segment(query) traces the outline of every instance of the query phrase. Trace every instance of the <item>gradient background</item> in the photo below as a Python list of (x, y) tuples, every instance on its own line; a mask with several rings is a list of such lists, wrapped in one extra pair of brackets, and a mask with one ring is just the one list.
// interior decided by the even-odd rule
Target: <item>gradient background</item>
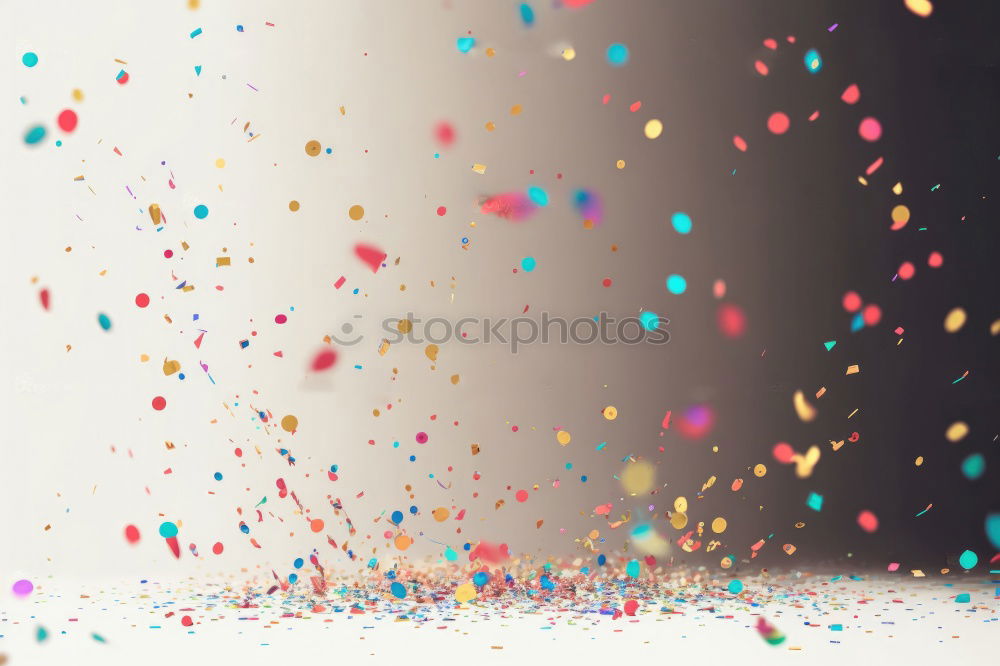
[[(1000, 46), (992, 36), (997, 11), (986, 3), (939, 3), (931, 20), (918, 19), (898, 2), (599, 2), (576, 12), (535, 1), (536, 24), (526, 30), (513, 2), (205, 2), (194, 12), (183, 3), (17, 3), (0, 29), (8, 48), (0, 72), (10, 107), (0, 167), (5, 338), (0, 360), (8, 425), (0, 468), (1, 568), (11, 576), (177, 574), (287, 565), (315, 548), (331, 566), (354, 566), (309, 530), (273, 485), (279, 475), (343, 542), (324, 496), (339, 495), (360, 533), (350, 543), (361, 559), (397, 557), (382, 537), (386, 513), (415, 504), (423, 513), (404, 522), (417, 558), (481, 539), (509, 543), (513, 552), (587, 556), (573, 540), (599, 528), (611, 553), (629, 537), (590, 514), (599, 503), (640, 516), (652, 503), (663, 535), (678, 537), (661, 516), (678, 494), (690, 498), (692, 521), (728, 518), (723, 547), (711, 554), (671, 551), (676, 560), (712, 566), (774, 532), (759, 563), (793, 565), (846, 558), (880, 567), (890, 560), (934, 571), (966, 547), (986, 554), (982, 517), (1000, 506), (996, 460), (997, 356), (988, 325), (997, 317), (996, 230), (989, 190), (997, 175)], [(444, 344), (434, 370), (420, 347), (399, 345), (380, 358), (376, 322), (387, 316), (517, 316), (529, 304), (531, 314), (634, 316), (648, 308), (670, 319), (667, 346), (532, 346), (513, 356), (503, 346)], [(481, 195), (545, 187), (553, 204), (516, 225), (479, 213)], [(321, 340), (361, 314), (366, 342), (343, 351), (337, 369), (318, 378), (305, 371)], [(694, 443), (660, 428), (663, 413), (697, 403), (711, 404), (718, 418), (712, 435)], [(734, 343), (716, 333), (712, 282), (719, 277), (749, 318), (748, 335)], [(661, 490), (653, 497), (625, 498), (614, 476), (629, 454), (654, 461)], [(60, 146), (25, 147), (23, 129), (75, 107), (81, 124)], [(825, 448), (812, 479), (801, 480), (769, 455), (775, 441)], [(883, 307), (883, 324), (853, 335), (839, 299), (850, 288)], [(600, 193), (606, 216), (600, 228), (585, 231), (569, 201), (578, 186)], [(181, 520), (181, 544), (196, 543), (203, 558), (172, 559), (155, 534), (161, 520)], [(794, 389), (813, 392), (826, 385), (816, 422), (800, 424), (790, 405)], [(250, 526), (264, 549), (252, 549), (236, 524), (265, 494), (273, 516)], [(390, 264), (373, 276), (350, 253), (357, 241), (384, 247)], [(250, 405), (301, 422), (295, 436), (261, 425)], [(959, 462), (974, 450), (987, 455), (987, 473), (974, 483), (961, 476)], [(857, 122), (868, 114), (880, 118), (885, 134), (874, 146), (857, 138)], [(603, 53), (611, 42), (628, 43), (632, 59), (623, 69), (608, 66)], [(959, 304), (970, 314), (960, 334), (943, 333), (942, 317)], [(437, 524), (428, 514), (436, 505), (468, 509), (465, 521)], [(889, 232), (889, 210), (898, 202), (914, 211), (906, 230)], [(777, 109), (793, 118), (786, 136), (769, 135), (764, 120)], [(438, 121), (454, 123), (458, 141), (444, 150), (432, 138)], [(675, 209), (693, 215), (693, 234), (681, 238), (668, 225)], [(686, 275), (690, 290), (679, 298), (665, 292), (664, 278), (674, 272)], [(163, 232), (150, 230), (145, 207), (155, 200), (168, 216)], [(879, 532), (865, 535), (854, 522), (862, 508), (880, 516)], [(825, 69), (810, 77), (801, 61), (810, 46), (821, 50)], [(950, 445), (943, 431), (958, 418), (970, 423), (971, 435)], [(128, 522), (141, 527), (145, 540), (133, 550), (120, 536)], [(649, 142), (641, 129), (651, 116), (664, 120), (664, 135)], [(864, 188), (855, 179), (880, 154), (887, 161)], [(913, 281), (889, 281), (907, 258), (919, 267)], [(188, 379), (162, 376), (163, 357), (179, 360)], [(843, 105), (838, 95), (851, 82), (862, 88), (859, 105)], [(472, 54), (458, 54), (454, 40), (470, 31), (478, 42)], [(862, 438), (833, 455), (828, 443), (855, 430)], [(827, 498), (818, 516), (804, 506), (810, 490)], [(334, 152), (309, 158), (302, 147), (313, 138)], [(128, 60), (129, 84), (118, 86), (115, 58)], [(291, 469), (273, 451), (288, 446), (299, 462)], [(37, 305), (41, 286), (52, 290), (52, 312)], [(513, 271), (530, 254), (540, 265), (531, 274)], [(720, 479), (701, 501), (693, 498), (711, 474)], [(931, 250), (944, 253), (944, 268), (925, 268)], [(514, 502), (513, 491), (535, 485), (528, 503)], [(574, 435), (565, 449), (555, 442), (556, 426)], [(42, 58), (34, 69), (19, 64), (28, 49)], [(154, 299), (144, 311), (132, 304), (139, 291)], [(745, 155), (731, 147), (734, 133), (749, 141)], [(212, 211), (203, 222), (189, 212), (201, 202)], [(346, 216), (353, 203), (367, 210), (360, 223)], [(110, 333), (95, 325), (99, 311), (112, 317)], [(169, 400), (163, 413), (148, 407), (155, 394)], [(758, 57), (772, 69), (764, 79), (752, 67)], [(600, 414), (609, 403), (620, 411), (613, 423)], [(792, 560), (779, 551), (787, 541), (800, 549)], [(341, 466), (335, 485), (325, 477), (331, 463)], [(740, 494), (727, 489), (736, 476), (747, 480)], [(197, 290), (177, 292), (171, 273)], [(769, 466), (762, 480), (748, 470), (759, 462)], [(767, 36), (780, 40), (776, 53), (760, 45)], [(209, 554), (215, 540), (227, 545), (223, 557)], [(570, 63), (558, 55), (568, 45), (578, 53)]]

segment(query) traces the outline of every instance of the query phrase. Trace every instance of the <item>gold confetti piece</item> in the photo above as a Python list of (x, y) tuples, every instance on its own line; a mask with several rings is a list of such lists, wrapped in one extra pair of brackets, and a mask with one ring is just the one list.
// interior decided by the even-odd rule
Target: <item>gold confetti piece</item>
[(896, 205), (891, 212), (891, 218), (893, 222), (890, 229), (894, 231), (901, 229), (906, 226), (910, 219), (911, 214), (907, 206), (903, 205)]
[(760, 478), (766, 475), (767, 469), (765, 465), (761, 464), (757, 464), (753, 469), (754, 475)]
[(995, 336), (1000, 335), (1000, 318), (991, 323), (990, 328), (990, 332), (991, 336)]
[(644, 127), (644, 133), (647, 139), (653, 140), (657, 138), (662, 134), (663, 128), (663, 123), (658, 119), (654, 118), (647, 121)]
[(216, 262), (216, 267), (227, 266), (231, 265), (231, 257), (217, 257)]
[(686, 497), (680, 496), (675, 498), (673, 506), (675, 511), (683, 513), (686, 513), (688, 509), (688, 503)]
[(901, 182), (897, 182), (892, 188), (892, 192), (897, 196), (902, 194), (903, 190), (903, 186)]
[(818, 399), (822, 397), (826, 392), (826, 387), (822, 387), (816, 392), (815, 397)]
[(817, 410), (811, 405), (807, 401), (802, 390), (797, 390), (793, 396), (793, 405), (797, 415), (802, 422), (810, 422), (816, 418)]
[(566, 61), (572, 61), (576, 56), (576, 50), (572, 47), (568, 47), (563, 49), (561, 53), (562, 58)]
[(365, 212), (363, 207), (359, 204), (355, 204), (350, 207), (348, 212), (349, 218), (355, 221), (361, 220), (364, 216)]
[(726, 531), (727, 525), (727, 521), (722, 517), (716, 517), (711, 524), (711, 528), (714, 533), (720, 534)]
[(165, 446), (167, 450), (171, 450), (175, 449), (175, 445), (171, 442), (169, 441), (165, 441)]
[(781, 547), (785, 553), (790, 556), (796, 552), (796, 547), (792, 544), (785, 544)]
[(860, 372), (860, 368), (858, 364), (854, 364), (849, 366), (848, 367), (845, 374), (848, 375), (856, 374)]
[(312, 156), (318, 156), (321, 151), (321, 145), (319, 141), (315, 140), (309, 140), (305, 145), (305, 151), (307, 155)]
[(450, 377), (450, 380), (453, 385), (457, 385), (460, 381), (460, 376), (459, 374), (455, 374)]
[(821, 451), (819, 446), (813, 445), (808, 450), (804, 456), (796, 453), (793, 457), (793, 460), (796, 464), (796, 476), (799, 478), (806, 478), (810, 477), (816, 464), (817, 464), (821, 456)]
[(389, 351), (390, 345), (389, 341), (387, 339), (383, 338), (380, 343), (378, 348), (378, 352), (380, 356), (385, 356), (388, 351)]
[(933, 11), (933, 4), (928, 0), (904, 0), (904, 3), (907, 9), (918, 16), (925, 18), (931, 15)]
[(299, 211), (300, 207), (300, 203), (296, 200), (291, 200), (288, 205), (289, 210), (293, 212)]
[(862, 186), (866, 186), (868, 185), (868, 181), (863, 177), (862, 176), (858, 176), (858, 181)]
[(605, 419), (609, 421), (614, 421), (618, 415), (618, 411), (616, 407), (609, 405), (602, 410), (602, 413)]
[(162, 370), (165, 376), (169, 376), (178, 372), (181, 370), (181, 365), (179, 361), (174, 360), (170, 360), (164, 359)]
[(644, 461), (633, 463), (629, 463), (620, 474), (620, 482), (625, 491), (632, 495), (643, 494), (648, 492), (652, 489), (655, 482), (655, 468), (650, 464)]
[(428, 344), (425, 348), (424, 353), (427, 358), (432, 361), (436, 361), (440, 350), (439, 346), (435, 344)]
[(948, 427), (945, 434), (946, 438), (949, 442), (956, 443), (960, 441), (967, 436), (969, 429), (968, 425), (964, 422), (960, 421), (956, 421)]
[(521, 114), (523, 110), (522, 104), (516, 104), (510, 108), (510, 115), (515, 116)]
[(619, 159), (616, 163), (616, 168), (620, 170), (625, 168), (625, 160)]
[(925, 575), (923, 571), (918, 569), (911, 570), (911, 572), (913, 576), (918, 578), (925, 577)]
[(470, 446), (471, 451), (471, 455), (475, 456), (479, 454), (481, 449), (480, 450), (480, 445), (477, 443), (472, 443)]
[(149, 361), (149, 355), (145, 354), (141, 354), (140, 357), (140, 362), (144, 363)]
[(960, 307), (955, 307), (946, 316), (944, 322), (944, 328), (946, 332), (951, 333), (958, 332), (964, 325), (966, 323), (967, 317), (965, 310)]
[(481, 175), (485, 174), (487, 167), (483, 164), (476, 163), (472, 165), (472, 170), (476, 173)]
[(678, 530), (682, 529), (686, 527), (688, 523), (688, 517), (686, 514), (679, 512), (675, 512), (671, 514), (670, 519), (671, 526)]
[(339, 108), (339, 111), (342, 116), (345, 116), (346, 114), (346, 110), (345, 106), (341, 105)]
[(161, 210), (159, 204), (155, 203), (151, 203), (148, 208), (149, 214), (154, 225), (159, 225), (161, 222)]
[(914, 464), (918, 467), (922, 465), (924, 461), (924, 460), (923, 456), (918, 456), (915, 460)]
[(565, 446), (569, 444), (571, 440), (571, 434), (567, 431), (563, 430), (559, 430), (556, 434), (557, 441), (561, 446)]

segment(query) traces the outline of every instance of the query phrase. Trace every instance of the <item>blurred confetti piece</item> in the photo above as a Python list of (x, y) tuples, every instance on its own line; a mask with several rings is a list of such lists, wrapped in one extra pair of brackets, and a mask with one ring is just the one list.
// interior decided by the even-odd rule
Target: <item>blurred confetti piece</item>
[(802, 422), (810, 422), (815, 419), (817, 415), (817, 411), (806, 399), (805, 395), (801, 390), (797, 390), (793, 396), (793, 405), (797, 415)]
[(857, 522), (861, 529), (869, 533), (874, 533), (879, 528), (879, 521), (875, 514), (868, 510), (862, 510), (857, 517)]
[(355, 254), (358, 258), (372, 269), (373, 273), (377, 272), (388, 255), (376, 247), (365, 244), (357, 244), (354, 249)]
[(314, 371), (324, 371), (332, 367), (335, 363), (337, 359), (337, 352), (331, 349), (321, 349), (314, 357), (311, 364), (311, 369)]
[(925, 18), (931, 15), (933, 8), (933, 4), (928, 0), (904, 0), (905, 7), (918, 16)]

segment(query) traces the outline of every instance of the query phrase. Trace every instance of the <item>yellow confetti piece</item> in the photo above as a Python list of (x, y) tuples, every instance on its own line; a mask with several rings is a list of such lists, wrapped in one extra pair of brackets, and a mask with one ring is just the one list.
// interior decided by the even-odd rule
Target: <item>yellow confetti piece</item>
[(860, 372), (860, 368), (858, 364), (854, 364), (849, 366), (848, 367), (845, 374), (848, 375), (857, 374)]
[(476, 173), (482, 175), (486, 173), (487, 166), (483, 164), (476, 163), (472, 165), (472, 170)]
[(793, 396), (793, 403), (797, 416), (804, 422), (810, 422), (816, 418), (817, 410), (807, 401), (803, 392), (799, 389)]
[(663, 128), (663, 123), (658, 119), (654, 118), (647, 121), (644, 127), (644, 133), (647, 139), (653, 140), (657, 138), (662, 134)]
[(716, 517), (711, 524), (711, 528), (714, 533), (720, 534), (726, 531), (727, 525), (727, 521), (722, 517)]
[(931, 15), (933, 8), (933, 4), (928, 0), (904, 0), (904, 4), (910, 11), (918, 16), (925, 18)]
[(960, 421), (956, 421), (948, 427), (945, 433), (946, 438), (949, 442), (956, 443), (962, 440), (969, 432), (969, 426), (964, 422)]
[(569, 444), (571, 440), (571, 434), (567, 431), (561, 430), (556, 433), (556, 437), (557, 441), (561, 446), (565, 446)]
[(955, 307), (946, 316), (944, 320), (944, 328), (946, 332), (951, 333), (958, 332), (964, 325), (966, 323), (967, 317), (965, 310), (960, 307)]

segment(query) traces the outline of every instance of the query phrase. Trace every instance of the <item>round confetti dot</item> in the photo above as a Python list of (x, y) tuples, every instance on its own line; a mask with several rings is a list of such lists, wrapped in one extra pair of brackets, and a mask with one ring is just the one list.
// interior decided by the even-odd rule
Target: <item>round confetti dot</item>
[(947, 440), (952, 443), (957, 443), (967, 436), (969, 432), (969, 426), (964, 422), (960, 421), (956, 421), (949, 426), (946, 431), (945, 434)]
[(915, 267), (912, 263), (907, 261), (902, 263), (897, 271), (898, 276), (903, 280), (908, 280), (912, 278), (915, 274)]
[(439, 206), (436, 210), (436, 212), (438, 216), (442, 216), (446, 215), (448, 209), (444, 206)]
[(438, 507), (432, 511), (432, 515), (436, 522), (444, 522), (450, 515), (449, 509), (442, 507)]
[(467, 37), (461, 37), (456, 40), (456, 46), (457, 50), (461, 53), (468, 53), (474, 47), (475, 43), (475, 39), (471, 37), (465, 36)]
[(943, 256), (939, 252), (935, 251), (929, 255), (927, 262), (929, 267), (934, 268), (938, 268), (943, 265)]
[(147, 294), (143, 293), (138, 293), (135, 298), (135, 304), (140, 308), (144, 308), (148, 306), (150, 302), (150, 298)]
[(683, 294), (687, 288), (687, 284), (686, 279), (682, 276), (677, 274), (673, 274), (667, 277), (666, 284), (667, 290), (671, 293), (677, 295)]
[(536, 259), (532, 257), (526, 257), (521, 260), (521, 268), (526, 272), (530, 272), (534, 271), (537, 265)]
[(744, 588), (743, 584), (739, 579), (735, 579), (730, 581), (728, 585), (728, 591), (734, 595), (738, 595)]
[(457, 587), (455, 591), (455, 600), (459, 603), (465, 603), (475, 598), (477, 594), (474, 583), (465, 583)]
[(293, 200), (289, 202), (288, 207), (290, 211), (295, 212), (299, 210), (300, 206), (299, 202), (295, 200)]
[(323, 371), (329, 369), (336, 363), (337, 355), (335, 351), (331, 349), (322, 349), (317, 353), (312, 362), (311, 367), (313, 371)]
[(166, 400), (161, 396), (157, 396), (152, 399), (151, 403), (154, 410), (161, 411), (166, 408)]
[(112, 324), (110, 319), (105, 313), (100, 313), (98, 316), (98, 321), (99, 325), (103, 330), (107, 331), (111, 329)]
[(861, 529), (869, 533), (874, 533), (878, 528), (879, 523), (876, 515), (870, 511), (864, 510), (857, 515), (857, 522)]
[(628, 61), (630, 56), (628, 47), (626, 45), (619, 43), (613, 43), (606, 49), (606, 58), (609, 64), (618, 67), (625, 65)]
[(882, 127), (878, 120), (873, 117), (866, 117), (859, 122), (858, 132), (860, 137), (866, 141), (871, 142), (875, 142), (881, 137), (882, 131)]
[(977, 554), (970, 550), (964, 550), (959, 557), (959, 564), (964, 569), (973, 569), (977, 564), (979, 559)]
[(203, 219), (207, 217), (209, 212), (208, 207), (203, 204), (198, 204), (194, 209), (194, 214), (197, 219)]
[(318, 533), (324, 529), (324, 520), (317, 518), (310, 521), (310, 528), (313, 533)]
[(618, 411), (616, 407), (609, 405), (602, 410), (603, 415), (606, 420), (612, 421), (616, 419), (618, 415)]
[(74, 101), (81, 102), (84, 100), (84, 92), (80, 89), (74, 89), (72, 92), (72, 97)]
[(657, 329), (659, 325), (659, 316), (655, 313), (651, 311), (645, 311), (640, 314), (639, 318), (641, 324), (645, 330), (652, 331)]
[(133, 544), (137, 543), (140, 539), (140, 531), (136, 526), (132, 525), (127, 525), (124, 531), (124, 535), (128, 543)]
[(612, 279), (610, 278), (604, 278), (602, 281), (602, 285), (606, 288), (611, 287), (613, 283)]
[(779, 442), (772, 448), (772, 453), (776, 461), (782, 464), (790, 464), (793, 460), (795, 453), (794, 449), (788, 444), (784, 442)]
[(65, 109), (57, 116), (57, 124), (61, 130), (68, 133), (73, 131), (76, 127), (78, 123), (78, 115), (71, 109)]
[(390, 587), (391, 594), (398, 599), (404, 599), (406, 596), (406, 589), (404, 585), (398, 582), (393, 582)]
[(959, 307), (956, 307), (949, 311), (944, 320), (944, 328), (946, 332), (951, 333), (958, 332), (964, 325), (966, 323), (967, 317), (965, 310)]
[(561, 446), (565, 446), (569, 444), (571, 440), (571, 434), (567, 431), (563, 430), (559, 430), (556, 434), (557, 441)]
[(625, 168), (626, 164), (625, 160), (621, 159), (620, 159), (616, 161), (616, 168), (620, 170)]
[(982, 476), (985, 471), (986, 465), (985, 457), (979, 453), (974, 453), (965, 458), (961, 464), (961, 470), (964, 476), (969, 480), (975, 480)]
[(281, 422), (281, 426), (284, 431), (289, 432), (295, 432), (299, 423), (297, 417), (293, 415), (287, 415), (282, 418)]
[(215, 160), (215, 166), (220, 169), (225, 167), (226, 165), (226, 161), (225, 159), (220, 157)]
[(849, 291), (844, 294), (842, 301), (843, 308), (848, 312), (856, 312), (862, 307), (862, 300), (860, 295), (853, 291)]
[(910, 218), (911, 213), (908, 207), (900, 204), (894, 207), (891, 212), (891, 218), (893, 222), (890, 229), (895, 231), (901, 229), (906, 226)]
[(281, 324), (285, 324), (287, 321), (287, 316), (283, 314), (277, 314), (274, 319), (275, 323), (281, 325)]
[(222, 473), (218, 472), (217, 472), (213, 474), (213, 478), (217, 481), (222, 481), (223, 477)]
[(21, 61), (24, 66), (31, 68), (37, 65), (39, 61), (38, 54), (29, 51), (24, 53), (21, 58)]
[(663, 124), (661, 120), (654, 118), (646, 121), (644, 128), (644, 133), (647, 139), (653, 140), (657, 138), (662, 134), (663, 128)]
[(224, 545), (220, 542), (216, 542), (212, 547), (212, 551), (216, 556), (222, 553), (224, 549)]
[(122, 72), (116, 79), (119, 85), (124, 85), (128, 83), (130, 79), (130, 75), (126, 72)]
[(174, 254), (172, 250), (168, 249), (164, 251), (163, 256), (168, 259), (173, 257)]
[(33, 145), (42, 141), (46, 135), (46, 130), (44, 126), (39, 125), (31, 127), (25, 134), (24, 139), (25, 143), (29, 145)]
[(527, 490), (521, 489), (516, 492), (515, 496), (515, 500), (522, 503), (528, 500), (529, 495)]
[(767, 469), (765, 465), (762, 464), (758, 464), (753, 468), (753, 472), (756, 477), (762, 477), (766, 475)]
[(746, 315), (740, 307), (734, 304), (724, 303), (718, 307), (716, 319), (719, 331), (726, 337), (732, 339), (736, 339), (741, 337), (745, 334), (747, 325)]
[(733, 136), (733, 144), (736, 149), (742, 152), (747, 152), (748, 145), (745, 139), (738, 135)]
[(178, 526), (172, 522), (165, 521), (158, 527), (158, 532), (161, 537), (166, 539), (176, 537), (178, 533)]
[(361, 205), (355, 204), (349, 208), (348, 214), (351, 220), (357, 221), (363, 218), (365, 213), (364, 209)]
[(19, 598), (24, 598), (31, 594), (34, 588), (34, 586), (32, 582), (26, 579), (20, 579), (13, 584), (12, 588), (13, 594)]
[(822, 69), (823, 63), (820, 53), (815, 49), (809, 49), (804, 56), (804, 63), (807, 70), (808, 71), (813, 74), (817, 73)]
[(307, 155), (312, 156), (318, 156), (321, 151), (321, 145), (319, 141), (315, 140), (309, 140), (305, 145), (305, 151)]
[(633, 494), (642, 494), (651, 490), (655, 481), (655, 468), (650, 464), (644, 461), (641, 461), (633, 463), (629, 463), (619, 475), (621, 485), (626, 492)]
[(541, 207), (546, 207), (549, 203), (549, 195), (544, 189), (536, 186), (530, 186), (527, 191), (529, 199), (535, 204)]
[(711, 524), (711, 528), (714, 533), (719, 534), (724, 533), (727, 527), (727, 522), (724, 518), (720, 517), (716, 517)]
[(862, 311), (862, 319), (867, 326), (875, 326), (880, 322), (882, 314), (881, 308), (877, 305), (873, 304), (868, 304)]
[(680, 234), (685, 235), (691, 232), (693, 225), (691, 217), (687, 213), (681, 212), (674, 212), (671, 218), (671, 223), (675, 231)]
[(399, 550), (404, 551), (408, 549), (413, 543), (413, 539), (406, 535), (398, 535), (394, 540), (394, 546)]
[(774, 112), (769, 117), (767, 121), (767, 129), (774, 134), (779, 135), (783, 134), (788, 131), (790, 124), (790, 119), (784, 112)]

